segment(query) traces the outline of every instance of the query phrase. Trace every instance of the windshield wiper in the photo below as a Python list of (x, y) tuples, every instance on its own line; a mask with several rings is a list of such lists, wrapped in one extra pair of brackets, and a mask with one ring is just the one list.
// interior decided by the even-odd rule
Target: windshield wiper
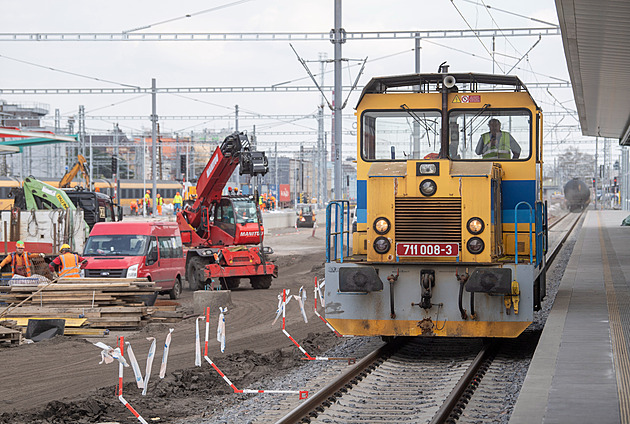
[(467, 126), (467, 127), (464, 128), (464, 132), (465, 134), (467, 129), (471, 129), (474, 122), (485, 110), (491, 106), (490, 104), (485, 104), (470, 120), (470, 121)]
[(434, 130), (429, 127), (427, 123), (423, 120), (405, 104), (402, 104), (400, 107), (408, 113), (414, 120), (416, 122), (422, 126), (423, 126), (426, 132), (428, 138), (428, 133), (431, 132), (435, 135), (437, 135), (437, 131)]

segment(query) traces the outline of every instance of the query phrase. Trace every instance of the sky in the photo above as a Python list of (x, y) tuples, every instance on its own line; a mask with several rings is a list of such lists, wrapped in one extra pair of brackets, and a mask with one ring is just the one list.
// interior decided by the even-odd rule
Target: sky
[[(117, 88), (127, 85), (149, 87), (154, 77), (158, 87), (229, 87), (286, 85), (313, 86), (312, 82), (287, 41), (75, 42), (7, 41), (0, 40), (0, 88)], [(3, 25), (0, 33), (117, 33), (147, 26), (135, 33), (184, 33), (197, 32), (232, 33), (329, 32), (334, 25), (334, 0), (227, 0), (172, 2), (157, 0), (112, 1), (104, 2), (31, 0), (27, 3), (5, 1), (0, 3)], [(531, 18), (558, 24), (554, 0), (534, 0), (526, 2), (499, 2), (495, 0), (396, 0), (388, 2), (372, 0), (344, 0), (342, 6), (342, 27), (349, 32), (549, 27)], [(160, 131), (183, 134), (205, 129), (216, 131), (234, 126), (234, 106), (238, 104), (240, 112), (239, 129), (251, 132), (255, 124), (259, 142), (266, 147), (277, 141), (280, 151), (295, 151), (300, 144), (311, 146), (316, 143), (316, 121), (310, 118), (295, 121), (247, 119), (246, 115), (308, 115), (316, 113), (321, 95), (315, 91), (294, 93), (159, 94), (157, 100), (158, 115), (225, 115), (225, 119), (208, 121), (161, 120)], [(531, 49), (512, 72), (525, 82), (555, 82), (570, 81), (560, 36), (545, 36), (533, 47), (538, 37), (500, 37), (496, 39), (494, 72), (500, 73), (509, 69)], [(361, 59), (368, 58), (358, 86), (366, 84), (371, 77), (415, 72), (414, 40), (348, 40), (343, 46), (345, 86), (351, 85), (357, 76)], [(0, 95), (0, 99), (10, 103), (47, 103), (51, 111), (49, 125), (56, 108), (65, 117), (78, 113), (79, 105), (84, 105), (87, 116), (136, 115), (149, 116), (151, 112), (151, 95)], [(447, 61), (452, 72), (492, 72), (492, 39), (466, 39), (424, 39), (421, 44), (421, 72), (436, 72), (440, 63)], [(567, 148), (594, 153), (594, 141), (577, 131), (577, 116), (550, 116), (545, 119), (548, 161)], [(532, 89), (532, 94), (544, 112), (576, 111), (571, 89)], [(292, 45), (314, 73), (319, 74), (321, 65), (316, 62), (322, 53), (333, 58), (333, 45), (328, 41), (294, 40)], [(116, 122), (124, 132), (131, 134), (151, 129), (149, 118), (143, 121), (117, 120), (87, 120), (87, 130), (94, 133), (110, 130)], [(350, 94), (344, 113), (343, 130), (350, 132), (356, 127), (353, 114), (360, 90)], [(349, 134), (343, 140), (343, 157), (356, 156), (356, 137)], [(333, 85), (332, 63), (326, 63), (325, 85)], [(310, 131), (314, 133), (298, 135), (272, 135), (264, 132)], [(326, 109), (326, 129), (331, 131), (330, 110)]]

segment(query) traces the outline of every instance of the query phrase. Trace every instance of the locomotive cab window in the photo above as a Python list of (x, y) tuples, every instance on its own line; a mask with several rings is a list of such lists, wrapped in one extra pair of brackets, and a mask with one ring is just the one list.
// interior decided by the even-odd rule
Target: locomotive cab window
[(441, 115), (440, 111), (410, 109), (403, 105), (400, 110), (374, 111), (365, 111), (362, 116), (362, 125), (361, 150), (362, 158), (367, 161), (383, 160), (383, 161), (436, 158), (440, 150)]
[(507, 161), (514, 160), (528, 160), (531, 154), (532, 120), (529, 110), (488, 110), (482, 112), (478, 110), (467, 110), (465, 111), (453, 111), (449, 116), (449, 155), (451, 159)]

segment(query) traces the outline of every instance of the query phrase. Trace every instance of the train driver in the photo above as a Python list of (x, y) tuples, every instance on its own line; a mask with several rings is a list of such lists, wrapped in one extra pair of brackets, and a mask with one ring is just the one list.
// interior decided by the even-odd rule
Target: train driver
[(488, 121), (489, 128), (489, 132), (482, 134), (476, 147), (475, 153), (483, 157), (483, 159), (510, 159), (510, 152), (513, 159), (518, 159), (521, 152), (521, 147), (511, 135), (509, 132), (501, 130), (501, 123), (497, 118), (493, 118)]

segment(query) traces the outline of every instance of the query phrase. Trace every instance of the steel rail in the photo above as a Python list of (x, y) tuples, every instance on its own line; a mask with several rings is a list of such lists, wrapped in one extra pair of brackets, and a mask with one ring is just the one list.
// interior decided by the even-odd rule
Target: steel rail
[(276, 422), (276, 424), (292, 424), (298, 422), (303, 418), (308, 416), (310, 412), (314, 410), (338, 391), (350, 383), (356, 377), (363, 372), (379, 358), (389, 351), (393, 349), (392, 342), (380, 347), (369, 354), (329, 384), (311, 396), (305, 401), (286, 415)]
[(496, 342), (485, 344), (464, 374), (458, 382), (432, 419), (429, 424), (441, 424), (445, 422), (460, 402), (463, 395), (472, 384), (481, 366), (495, 353), (498, 343)]

